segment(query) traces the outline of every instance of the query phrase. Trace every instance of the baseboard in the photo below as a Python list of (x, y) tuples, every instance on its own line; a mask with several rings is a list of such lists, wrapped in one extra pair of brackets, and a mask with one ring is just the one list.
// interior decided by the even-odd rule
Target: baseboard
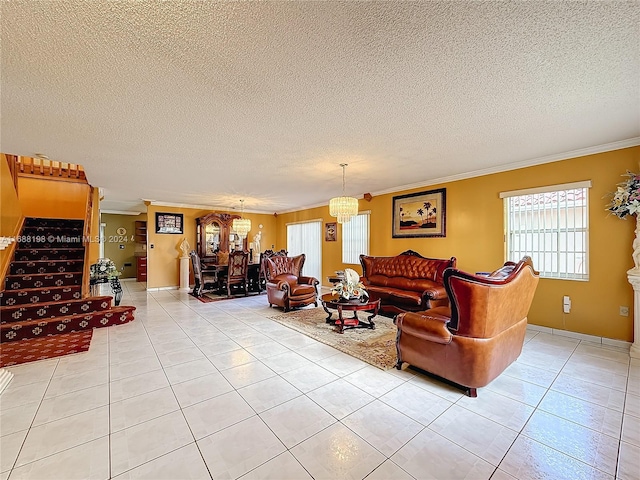
[(151, 288), (147, 288), (146, 291), (150, 292), (154, 292), (172, 290), (178, 290), (179, 288), (179, 286), (175, 285), (177, 286), (158, 287)]
[(531, 331), (541, 332), (553, 335), (561, 336), (588, 342), (621, 348), (630, 349), (632, 343), (615, 339), (590, 335), (564, 330), (529, 324), (528, 323), (527, 329)]

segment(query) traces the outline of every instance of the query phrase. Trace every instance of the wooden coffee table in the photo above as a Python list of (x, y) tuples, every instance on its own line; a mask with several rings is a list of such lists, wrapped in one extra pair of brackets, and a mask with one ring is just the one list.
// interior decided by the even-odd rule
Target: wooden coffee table
[[(326, 294), (321, 297), (321, 301), (323, 308), (328, 315), (326, 322), (333, 324), (338, 327), (338, 333), (342, 334), (345, 328), (366, 328), (375, 329), (375, 324), (373, 319), (378, 313), (380, 304), (380, 300), (367, 301), (363, 302), (358, 299), (345, 301), (340, 299), (337, 295)], [(357, 311), (363, 311), (374, 312), (369, 315), (365, 323), (357, 317)], [(349, 318), (343, 318), (343, 311), (353, 311), (353, 317)], [(338, 310), (338, 319), (332, 320), (333, 312), (328, 309)]]

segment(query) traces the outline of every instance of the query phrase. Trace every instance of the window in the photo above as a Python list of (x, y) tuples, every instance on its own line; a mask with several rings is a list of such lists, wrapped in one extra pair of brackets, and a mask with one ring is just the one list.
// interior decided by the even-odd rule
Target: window
[(518, 261), (526, 254), (532, 258), (535, 269), (539, 271), (542, 277), (579, 280), (588, 280), (588, 188), (592, 187), (590, 181), (501, 193), (505, 203), (506, 251), (507, 260)]
[(312, 276), (319, 280), (322, 278), (321, 261), (322, 220), (315, 220), (306, 222), (287, 224), (287, 250), (289, 256), (295, 256), (304, 253), (306, 256), (302, 271), (305, 276)]
[(360, 264), (359, 255), (361, 254), (369, 255), (369, 222), (370, 212), (363, 212), (352, 218), (349, 222), (342, 224), (342, 262), (345, 264)]

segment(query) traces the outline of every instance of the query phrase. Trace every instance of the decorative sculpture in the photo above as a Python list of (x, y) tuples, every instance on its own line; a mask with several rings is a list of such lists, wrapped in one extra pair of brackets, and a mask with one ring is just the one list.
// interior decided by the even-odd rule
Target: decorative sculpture
[(260, 229), (254, 236), (253, 240), (254, 248), (254, 252), (259, 255), (261, 252), (260, 242), (262, 233)]
[(180, 244), (179, 247), (182, 253), (181, 258), (187, 258), (189, 257), (189, 253), (191, 249), (190, 245), (186, 238), (184, 238)]

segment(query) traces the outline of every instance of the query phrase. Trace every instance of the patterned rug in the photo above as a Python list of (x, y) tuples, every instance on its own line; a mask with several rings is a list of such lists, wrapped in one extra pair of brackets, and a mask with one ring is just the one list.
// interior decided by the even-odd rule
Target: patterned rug
[(42, 338), (28, 339), (0, 344), (0, 367), (8, 366), (60, 356), (87, 351), (89, 348), (92, 336), (93, 330), (84, 330), (76, 332), (47, 336)]
[[(305, 309), (282, 313), (267, 317), (285, 326), (377, 367), (384, 370), (394, 367), (397, 360), (395, 344), (397, 330), (391, 319), (383, 316), (374, 317), (375, 331), (367, 328), (345, 329), (343, 334), (337, 333), (335, 326), (326, 323), (327, 314), (321, 307)], [(360, 318), (366, 320), (368, 313), (359, 311)], [(337, 318), (337, 311), (332, 318)], [(348, 316), (352, 312), (345, 312)]]
[[(208, 303), (226, 300), (232, 300), (236, 298), (243, 298), (244, 294), (243, 293), (229, 297), (228, 298), (226, 294), (220, 295), (214, 292), (207, 292), (198, 297), (196, 297), (190, 292), (189, 294), (193, 296), (204, 303)], [(258, 292), (249, 292), (248, 296), (257, 296), (261, 294)]]

